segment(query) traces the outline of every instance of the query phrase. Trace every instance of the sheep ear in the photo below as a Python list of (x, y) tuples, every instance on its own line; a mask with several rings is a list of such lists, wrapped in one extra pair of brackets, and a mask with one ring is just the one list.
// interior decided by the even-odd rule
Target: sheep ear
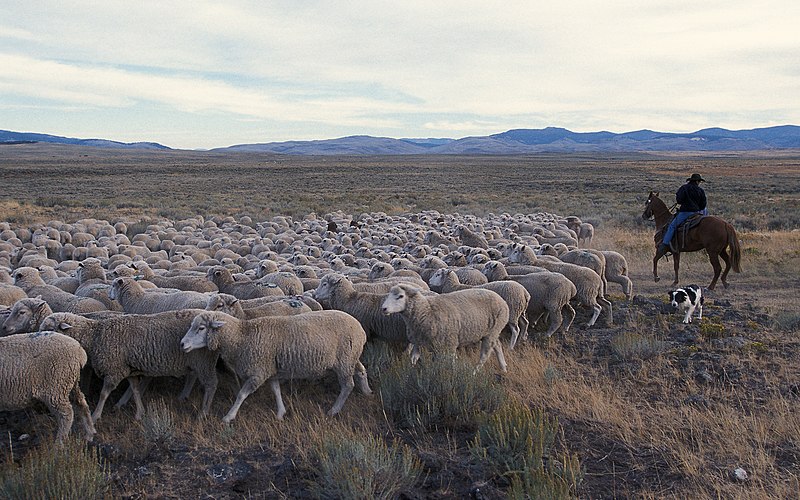
[(215, 330), (216, 330), (224, 326), (226, 322), (222, 321), (218, 321), (214, 320), (216, 321), (212, 321), (210, 326)]
[(58, 326), (59, 328), (60, 329), (65, 331), (71, 329), (72, 327), (69, 323), (65, 322), (60, 322)]
[[(230, 304), (233, 305), (237, 304), (238, 302), (239, 304), (239, 300), (238, 298), (234, 298), (234, 300), (232, 300)], [(225, 323), (219, 322), (223, 324)]]
[(36, 311), (38, 312), (42, 312), (47, 308), (48, 304), (44, 301), (43, 301), (36, 306)]
[(210, 351), (214, 351), (218, 350), (220, 346), (219, 342), (218, 333), (213, 330), (206, 330), (206, 346)]

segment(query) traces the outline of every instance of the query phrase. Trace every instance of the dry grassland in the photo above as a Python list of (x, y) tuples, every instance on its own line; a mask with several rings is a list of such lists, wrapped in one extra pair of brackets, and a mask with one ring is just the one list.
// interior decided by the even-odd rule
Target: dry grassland
[[(248, 215), (259, 221), (277, 214), (384, 211), (394, 213), (429, 209), (463, 213), (547, 211), (576, 216), (596, 224), (595, 248), (617, 250), (627, 257), (636, 298), (627, 304), (617, 284), (609, 287), (616, 313), (614, 328), (584, 328), (588, 313), (581, 310), (568, 336), (530, 342), (507, 354), (509, 373), (500, 377), (492, 359), (481, 374), (510, 397), (559, 420), (554, 451), (577, 455), (584, 476), (574, 496), (587, 498), (796, 498), (800, 489), (800, 300), (796, 294), (800, 286), (800, 154), (700, 156), (670, 155), (547, 155), (527, 157), (299, 157), (181, 152), (121, 152), (88, 148), (25, 145), (0, 148), (0, 219), (22, 225), (51, 219), (184, 217), (198, 215)], [(511, 484), (470, 451), (478, 424), (441, 425), (433, 429), (405, 428), (394, 420), (379, 391), (400, 355), (372, 347), (365, 361), (376, 396), (369, 398), (354, 392), (337, 418), (323, 416), (336, 394), (336, 380), (286, 383), (283, 394), (289, 411), (285, 422), (275, 421), (273, 397), (267, 387), (250, 396), (230, 428), (219, 421), (235, 397), (236, 385), (232, 378), (223, 378), (209, 420), (196, 420), (200, 394), (181, 404), (174, 400), (180, 381), (163, 381), (147, 396), (148, 415), (141, 424), (133, 421), (131, 408), (106, 410), (96, 440), (107, 467), (109, 496), (132, 498), (241, 498), (301, 498), (319, 495), (320, 443), (334, 435), (355, 441), (375, 435), (395, 449), (406, 446), (423, 467), (418, 480), (402, 489), (405, 498), (506, 498)], [(734, 223), (743, 243), (743, 273), (729, 275), (730, 288), (709, 292), (704, 321), (685, 326), (665, 305), (672, 262), (661, 262), (662, 282), (651, 280), (652, 224), (639, 218), (648, 189), (671, 193), (695, 170), (706, 178), (711, 211)], [(0, 413), (5, 444), (0, 447), (7, 474), (28, 451), (49, 442), (54, 423), (46, 411)], [(682, 256), (682, 283), (709, 284), (712, 269), (703, 253)], [(90, 406), (96, 402), (100, 382), (86, 380)], [(734, 479), (737, 467), (747, 471), (747, 480)], [(473, 364), (477, 353), (469, 349), (463, 357)], [(34, 434), (31, 440), (17, 441), (21, 433)]]

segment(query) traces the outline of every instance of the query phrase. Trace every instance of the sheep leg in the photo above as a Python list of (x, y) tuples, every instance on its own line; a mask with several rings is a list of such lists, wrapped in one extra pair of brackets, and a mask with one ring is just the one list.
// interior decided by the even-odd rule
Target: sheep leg
[(606, 299), (602, 296), (598, 296), (598, 300), (602, 308), (607, 312), (606, 323), (607, 326), (613, 326), (613, 315), (612, 306), (611, 302)]
[[(129, 384), (128, 388), (123, 395), (117, 402), (115, 405), (116, 408), (121, 408), (127, 404), (130, 400), (133, 395), (132, 389)], [(143, 394), (149, 386), (152, 380), (152, 377), (142, 377), (139, 385), (141, 393)]]
[(518, 321), (518, 327), (522, 335), (522, 340), (527, 341), (528, 334), (529, 322), (527, 315), (527, 311), (524, 311), (520, 317)]
[(483, 365), (487, 360), (491, 352), (494, 348), (493, 344), (490, 344), (490, 340), (488, 336), (481, 339), (481, 348), (479, 360), (477, 365), (473, 372), (474, 375), (481, 369)]
[(515, 323), (509, 322), (507, 325), (511, 332), (511, 338), (509, 344), (509, 350), (513, 350), (518, 339), (520, 332), (519, 326)]
[(586, 304), (591, 308), (593, 312), (592, 316), (586, 326), (590, 327), (594, 325), (602, 310), (601, 306), (595, 302), (592, 304)]
[(420, 358), (421, 354), (420, 353), (420, 349), (418, 344), (414, 343), (415, 344), (411, 344), (412, 348), (410, 353), (411, 361), (412, 365), (415, 365)]
[(135, 416), (135, 420), (141, 420), (144, 412), (144, 407), (142, 401), (140, 388), (139, 383), (139, 377), (128, 377), (129, 384), (132, 391), (135, 404), (136, 408)]
[(342, 408), (345, 402), (354, 388), (354, 384), (353, 375), (350, 373), (338, 373), (337, 375), (339, 380), (340, 388), (340, 393), (332, 408), (328, 411), (327, 416), (335, 416)]
[(69, 400), (63, 401), (54, 401), (50, 400), (45, 402), (51, 412), (56, 418), (58, 422), (58, 427), (56, 439), (59, 443), (63, 443), (69, 434), (73, 422), (74, 416), (73, 408)]
[(564, 332), (567, 333), (576, 315), (574, 308), (568, 303), (562, 308), (562, 312), (566, 310), (566, 316), (568, 319), (565, 318), (566, 325), (564, 328)]
[(185, 378), (184, 386), (178, 398), (180, 400), (186, 400), (190, 395), (195, 383), (198, 378), (197, 374), (194, 372), (188, 372)]
[(548, 316), (550, 317), (550, 322), (547, 330), (545, 334), (546, 337), (551, 337), (561, 326), (563, 321), (563, 317), (560, 307), (552, 310)]
[(502, 348), (501, 344), (499, 340), (496, 340), (494, 347), (494, 351), (496, 356), (502, 372), (505, 373), (507, 372), (507, 365)]
[(204, 385), (204, 394), (201, 411), (201, 416), (206, 416), (209, 414), (214, 395), (217, 388), (218, 381), (215, 374), (207, 380)]
[(78, 380), (76, 380), (72, 392), (79, 410), (79, 417), (82, 423), (85, 433), (85, 440), (91, 442), (96, 432), (96, 430), (92, 422), (90, 411), (84, 395), (80, 389)]
[[(246, 398), (262, 385), (263, 381), (258, 379), (255, 377), (249, 377), (242, 385), (237, 395), (237, 397), (233, 405), (227, 414), (223, 418), (223, 423), (229, 423), (235, 419), (241, 405)], [(272, 380), (270, 383), (274, 393), (277, 387), (276, 399), (278, 400), (278, 419), (282, 419), (285, 408), (283, 407), (283, 403), (280, 397), (280, 389), (277, 380)]]
[(358, 360), (355, 369), (355, 380), (360, 390), (363, 394), (368, 395), (372, 394), (372, 390), (370, 388), (368, 384), (367, 372), (363, 364)]
[(111, 393), (116, 387), (119, 383), (119, 380), (109, 377), (104, 378), (103, 387), (100, 394), (95, 410), (92, 416), (93, 423), (97, 422), (102, 414), (103, 409), (106, 401)]

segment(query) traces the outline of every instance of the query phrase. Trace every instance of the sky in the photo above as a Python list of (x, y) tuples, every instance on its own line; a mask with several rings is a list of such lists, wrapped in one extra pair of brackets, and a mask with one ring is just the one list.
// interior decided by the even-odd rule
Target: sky
[(354, 135), (402, 138), (481, 136), (518, 128), (564, 127), (577, 132), (652, 130), (683, 133), (716, 126), (737, 130), (800, 123), (800, 3), (796, 0), (667, 0), (400, 1), (163, 1), (0, 0), (0, 129), (122, 141), (155, 141), (174, 148), (196, 149), (272, 141), (326, 139)]

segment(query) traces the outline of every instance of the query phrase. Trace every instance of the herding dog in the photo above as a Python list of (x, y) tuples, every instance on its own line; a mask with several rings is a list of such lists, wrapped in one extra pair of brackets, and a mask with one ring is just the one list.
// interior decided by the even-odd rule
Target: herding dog
[(669, 293), (671, 301), (672, 307), (676, 309), (682, 309), (686, 313), (682, 323), (687, 324), (692, 322), (692, 316), (695, 310), (698, 309), (698, 319), (702, 319), (704, 299), (701, 287), (693, 284), (674, 290)]

